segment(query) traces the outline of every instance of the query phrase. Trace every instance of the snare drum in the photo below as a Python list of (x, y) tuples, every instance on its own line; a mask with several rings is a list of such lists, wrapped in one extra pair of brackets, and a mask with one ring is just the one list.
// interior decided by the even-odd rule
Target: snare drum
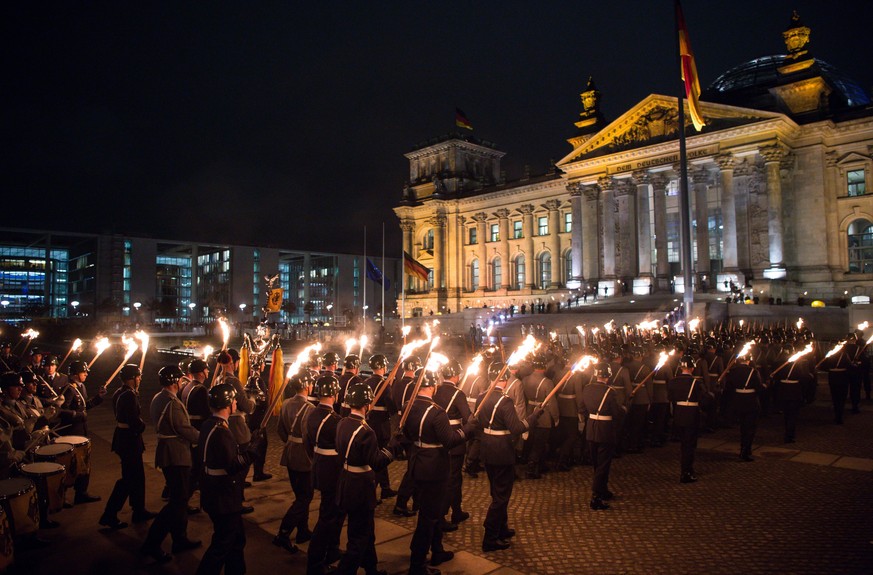
[(0, 572), (4, 572), (14, 561), (14, 542), (10, 525), (5, 512), (4, 508), (0, 505)]
[(23, 475), (31, 479), (36, 485), (39, 501), (41, 521), (47, 519), (47, 514), (57, 512), (63, 509), (64, 495), (64, 489), (62, 481), (65, 469), (61, 464), (49, 462), (38, 462), (20, 466)]
[(87, 437), (81, 436), (74, 436), (60, 436), (55, 439), (55, 443), (59, 443), (72, 445), (74, 449), (74, 456), (76, 468), (76, 475), (81, 476), (90, 475), (90, 468), (91, 442)]
[(56, 443), (38, 447), (34, 452), (34, 460), (37, 462), (50, 462), (59, 464), (64, 466), (66, 471), (63, 480), (64, 487), (73, 487), (77, 473), (75, 462), (76, 460), (73, 455), (75, 449), (72, 445), (64, 443)]
[(37, 531), (39, 524), (39, 513), (36, 488), (31, 480), (17, 477), (0, 481), (0, 502), (8, 518), (13, 536), (19, 536)]

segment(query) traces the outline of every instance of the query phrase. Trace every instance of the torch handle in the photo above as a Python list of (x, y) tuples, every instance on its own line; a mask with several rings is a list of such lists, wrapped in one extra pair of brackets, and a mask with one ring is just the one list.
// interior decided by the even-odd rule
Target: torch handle
[(549, 402), (563, 387), (572, 375), (573, 375), (574, 371), (570, 370), (561, 378), (551, 391), (545, 398), (541, 404), (540, 404), (539, 408), (544, 409)]
[(479, 412), (481, 411), (482, 407), (487, 399), (493, 391), (496, 386), (498, 381), (500, 381), (508, 369), (509, 365), (506, 363), (497, 376), (495, 380), (491, 383), (482, 400), (476, 410), (473, 416), (478, 416)]
[(394, 381), (400, 365), (401, 365), (401, 361), (399, 358), (397, 362), (389, 374), (386, 378), (383, 384), (377, 391), (373, 398), (372, 403), (374, 405), (376, 404), (386, 389), (390, 388)]
[(60, 371), (60, 369), (65, 363), (71, 354), (74, 348), (71, 348), (66, 354), (61, 362), (58, 366), (58, 371)]
[(417, 397), (423, 379), (425, 375), (425, 369), (422, 369), (420, 374), (415, 384), (412, 395), (406, 405), (400, 420), (398, 428), (402, 431), (416, 397)]
[[(828, 358), (827, 354), (823, 359), (816, 364), (815, 369), (818, 369)], [(845, 349), (843, 348), (842, 348), (839, 353), (837, 357), (837, 361), (839, 361), (840, 355), (841, 357), (844, 353)]]
[(128, 360), (130, 357), (130, 355), (126, 355), (115, 371), (113, 372), (103, 385), (103, 389), (106, 389)]
[(259, 428), (260, 430), (264, 430), (278, 402), (284, 396), (284, 391), (290, 380), (290, 378), (285, 378), (282, 385), (279, 388), (270, 402), (268, 410), (261, 421)]

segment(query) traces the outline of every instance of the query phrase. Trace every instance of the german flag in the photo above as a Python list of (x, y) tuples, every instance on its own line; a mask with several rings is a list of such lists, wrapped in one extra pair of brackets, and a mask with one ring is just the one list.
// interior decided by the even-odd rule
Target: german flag
[(700, 132), (705, 125), (699, 102), (700, 90), (699, 79), (687, 29), (679, 0), (675, 0), (675, 7), (676, 27), (678, 32), (679, 48), (681, 63), (681, 77), (685, 84), (685, 91), (691, 118), (696, 130)]
[(457, 127), (464, 128), (472, 131), (473, 129), (471, 122), (468, 119), (466, 115), (460, 108), (456, 108), (455, 117), (455, 123)]
[(427, 282), (429, 274), (429, 269), (419, 262), (411, 257), (408, 253), (404, 252), (403, 256), (405, 272), (420, 279), (421, 280)]

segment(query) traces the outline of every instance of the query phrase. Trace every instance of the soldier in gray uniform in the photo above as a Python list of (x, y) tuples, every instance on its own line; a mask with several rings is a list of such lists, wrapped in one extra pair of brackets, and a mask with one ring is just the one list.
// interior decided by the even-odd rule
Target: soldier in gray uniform
[[(255, 402), (249, 397), (244, 385), (236, 376), (240, 357), (238, 352), (232, 348), (219, 354), (218, 361), (223, 367), (221, 382), (229, 384), (233, 387), (236, 393), (236, 403), (237, 407), (229, 417), (228, 424), (240, 449), (245, 451), (252, 436), (247, 419), (250, 414), (254, 412)], [(243, 505), (243, 515), (254, 511), (253, 506)], [(244, 487), (250, 487), (249, 482), (244, 482)], [(243, 476), (244, 479), (248, 474), (248, 468)]]
[(613, 388), (608, 384), (613, 375), (610, 365), (604, 362), (595, 367), (596, 380), (583, 389), (580, 413), (586, 420), (586, 437), (589, 453), (594, 470), (590, 508), (594, 510), (610, 509), (606, 501), (613, 499), (614, 495), (608, 488), (608, 483), (610, 468), (618, 438), (618, 427), (616, 422), (626, 409), (618, 400)]
[(311, 540), (311, 532), (309, 528), (309, 507), (313, 497), (312, 470), (312, 461), (304, 446), (304, 432), (308, 415), (315, 409), (308, 400), (311, 388), (314, 381), (308, 369), (292, 376), (289, 383), (294, 395), (284, 401), (279, 417), (277, 431), (280, 438), (285, 443), (280, 461), (287, 469), (291, 486), (294, 493), (295, 499), (284, 515), (278, 533), (272, 543), (292, 553), (296, 553), (298, 549), (290, 540), (291, 533), (296, 529), (296, 542), (301, 543)]
[(187, 411), (178, 396), (180, 382), (184, 375), (181, 369), (174, 364), (162, 368), (158, 373), (162, 389), (153, 397), (149, 412), (157, 433), (157, 444), (155, 454), (155, 466), (161, 469), (166, 481), (168, 500), (151, 525), (142, 550), (143, 554), (164, 562), (166, 553), (160, 548), (168, 533), (172, 536), (172, 552), (177, 553), (200, 547), (202, 541), (189, 539), (187, 535), (188, 502), (191, 495), (192, 446), (198, 441), (199, 432), (191, 425)]
[[(538, 419), (537, 425), (532, 427), (530, 431), (528, 457), (527, 479), (540, 479), (542, 473), (546, 471), (545, 461), (550, 432), (557, 422), (559, 415), (558, 406), (554, 403), (549, 403), (542, 417)], [(545, 374), (546, 362), (545, 357), (537, 354), (532, 361), (533, 372), (523, 379), (524, 391), (528, 406), (527, 413), (529, 415), (539, 408), (545, 398), (554, 388), (554, 383)]]

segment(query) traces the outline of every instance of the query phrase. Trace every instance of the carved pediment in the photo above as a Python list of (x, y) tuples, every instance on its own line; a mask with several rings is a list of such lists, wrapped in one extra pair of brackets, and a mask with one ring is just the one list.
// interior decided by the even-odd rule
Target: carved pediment
[[(678, 138), (678, 110), (676, 98), (657, 95), (651, 95), (601, 130), (579, 144), (575, 150), (557, 164), (559, 167), (575, 161), (643, 147)], [(780, 117), (780, 114), (705, 102), (700, 102), (706, 125), (704, 131), (709, 133), (734, 127)], [(686, 133), (689, 137), (696, 134), (691, 124), (690, 115), (685, 111)]]

